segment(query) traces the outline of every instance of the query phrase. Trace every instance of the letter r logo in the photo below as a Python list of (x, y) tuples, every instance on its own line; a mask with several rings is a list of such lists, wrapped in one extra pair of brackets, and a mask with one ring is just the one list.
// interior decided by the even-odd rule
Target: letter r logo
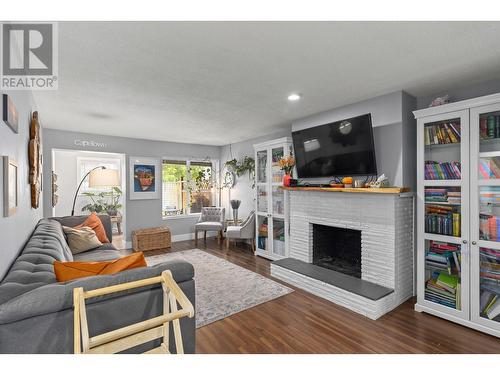
[(31, 75), (44, 76), (53, 74), (53, 24), (2, 24), (2, 57), (3, 75)]

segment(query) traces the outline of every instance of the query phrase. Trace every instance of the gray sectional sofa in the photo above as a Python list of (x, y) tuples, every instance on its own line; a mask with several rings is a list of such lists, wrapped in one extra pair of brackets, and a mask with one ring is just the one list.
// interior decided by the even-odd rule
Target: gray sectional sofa
[[(105, 244), (100, 248), (73, 256), (67, 244), (61, 224), (68, 226), (78, 225), (85, 220), (86, 216), (41, 219), (23, 250), (0, 284), (0, 353), (73, 353), (73, 317), (72, 296), (74, 288), (81, 287), (88, 290), (160, 275), (163, 270), (170, 270), (180, 287), (195, 306), (195, 296), (194, 271), (191, 264), (181, 261), (166, 262), (152, 267), (137, 268), (113, 275), (108, 275), (89, 277), (62, 283), (56, 281), (53, 268), (53, 261), (93, 261), (112, 260), (124, 255), (111, 244)], [(87, 303), (87, 312), (91, 337), (96, 335), (160, 315), (163, 311), (161, 286), (159, 284), (134, 290), (91, 299)], [(195, 353), (195, 319), (183, 318), (181, 324), (185, 353)], [(126, 352), (143, 352), (159, 345), (159, 342), (151, 342), (132, 349)], [(101, 216), (108, 238), (112, 239), (111, 223), (109, 217)], [(171, 352), (175, 352), (173, 335), (171, 339)]]

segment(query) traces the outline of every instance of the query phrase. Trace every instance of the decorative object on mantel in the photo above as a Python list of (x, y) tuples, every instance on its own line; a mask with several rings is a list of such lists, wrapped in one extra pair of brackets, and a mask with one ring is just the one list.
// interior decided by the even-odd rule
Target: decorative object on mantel
[(444, 96), (433, 99), (429, 105), (429, 107), (433, 107), (442, 105), (450, 103), (450, 99), (449, 95), (444, 95)]
[(286, 173), (283, 177), (283, 185), (287, 187), (291, 185), (290, 184), (292, 177), (293, 168), (296, 164), (295, 159), (293, 156), (289, 155), (280, 159), (279, 162), (280, 169), (284, 171)]
[(52, 207), (54, 207), (57, 205), (59, 198), (58, 193), (57, 195), (58, 187), (57, 183), (58, 175), (52, 171), (52, 195)]
[(238, 221), (238, 210), (241, 203), (241, 200), (231, 200), (230, 202), (233, 214), (233, 220), (236, 224)]
[(30, 140), (28, 149), (29, 153), (28, 157), (29, 161), (29, 182), (31, 186), (31, 207), (35, 209), (39, 207), (40, 194), (42, 186), (42, 167), (43, 159), (41, 145), (40, 129), (38, 113), (36, 110), (32, 115), (30, 127)]
[(342, 179), (342, 183), (343, 183), (345, 188), (352, 188), (353, 186), (353, 178), (351, 177), (345, 177)]
[(369, 186), (369, 187), (374, 188), (382, 188), (389, 187), (389, 181), (385, 174), (382, 174), (382, 175), (378, 177), (376, 181), (370, 183)]
[(3, 94), (3, 120), (11, 129), (14, 133), (18, 134), (18, 112), (11, 98), (7, 94)]
[(19, 173), (18, 164), (12, 159), (7, 156), (3, 156), (3, 198), (4, 216), (7, 217), (13, 215), (17, 210), (19, 203)]

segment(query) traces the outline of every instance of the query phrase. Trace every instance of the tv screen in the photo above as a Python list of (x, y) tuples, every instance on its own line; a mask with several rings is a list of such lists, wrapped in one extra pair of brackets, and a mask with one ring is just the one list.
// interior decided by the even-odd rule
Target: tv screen
[(370, 114), (360, 116), (298, 131), (292, 133), (296, 163), (296, 167), (299, 178), (352, 176), (361, 175), (377, 175), (371, 118)]

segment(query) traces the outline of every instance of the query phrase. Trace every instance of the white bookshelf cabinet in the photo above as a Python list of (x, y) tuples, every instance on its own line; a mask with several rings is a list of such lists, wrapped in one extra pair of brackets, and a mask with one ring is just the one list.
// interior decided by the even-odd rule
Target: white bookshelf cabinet
[(429, 313), (484, 332), (500, 337), (500, 94), (496, 94), (415, 111), (418, 129), (417, 134), (417, 299), (416, 310)]
[(283, 156), (289, 156), (292, 152), (292, 142), (290, 138), (286, 137), (254, 145), (255, 153), (255, 176), (256, 184), (255, 188), (256, 216), (256, 254), (272, 260), (276, 260), (284, 258), (288, 256), (289, 240), (289, 206), (288, 202), (289, 198), (289, 192), (281, 188), (284, 173), (280, 169), (278, 162)]

